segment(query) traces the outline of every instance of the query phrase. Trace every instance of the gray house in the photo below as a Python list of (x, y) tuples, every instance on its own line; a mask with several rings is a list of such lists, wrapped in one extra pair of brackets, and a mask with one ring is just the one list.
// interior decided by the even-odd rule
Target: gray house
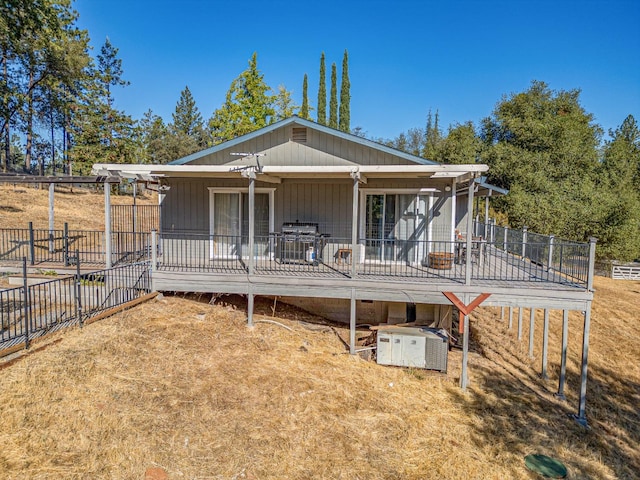
[[(454, 165), (438, 164), (301, 118), (293, 117), (165, 165), (95, 164), (94, 173), (160, 181), (161, 229), (154, 237), (153, 284), (155, 290), (244, 294), (248, 299), (248, 321), (252, 323), (254, 296), (276, 296), (331, 318), (351, 323), (351, 351), (355, 354), (355, 325), (406, 322), (450, 328), (453, 304), (464, 314), (463, 323), (467, 332), (469, 306), (476, 299), (484, 305), (584, 311), (588, 317), (592, 298), (591, 286), (594, 245), (543, 241), (523, 232), (506, 231), (490, 224), (476, 225), (471, 216), (475, 198), (506, 193), (487, 184), (483, 175), (489, 168), (484, 164)], [(460, 380), (465, 387), (466, 365)]]

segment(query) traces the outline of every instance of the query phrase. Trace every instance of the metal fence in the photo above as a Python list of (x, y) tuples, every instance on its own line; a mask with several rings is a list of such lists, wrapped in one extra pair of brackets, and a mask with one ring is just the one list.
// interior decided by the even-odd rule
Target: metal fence
[(102, 312), (136, 299), (151, 292), (149, 263), (138, 263), (85, 273), (81, 273), (78, 265), (75, 275), (64, 275), (45, 282), (29, 285), (26, 273), (26, 258), (23, 266), (24, 286), (0, 291), (0, 351), (23, 344), (26, 348), (33, 339), (65, 327), (82, 323)]
[[(106, 237), (104, 231), (79, 230), (70, 230), (66, 223), (62, 230), (34, 229), (31, 223), (26, 229), (0, 229), (0, 260), (19, 262), (25, 256), (31, 265), (51, 263), (69, 266), (79, 263), (91, 265), (106, 265)], [(114, 265), (150, 260), (150, 233), (144, 232), (111, 232), (111, 260)]]
[(149, 233), (153, 230), (160, 230), (161, 205), (135, 205), (111, 205), (111, 214), (112, 230), (115, 232), (140, 232)]
[(252, 252), (248, 235), (212, 235), (190, 232), (172, 232), (157, 235), (156, 268), (162, 270), (185, 271), (208, 271), (222, 273), (244, 273), (265, 274), (306, 276), (377, 277), (383, 278), (404, 277), (419, 279), (443, 279), (461, 283), (470, 281), (546, 282), (582, 287), (588, 287), (589, 274), (590, 244), (564, 241), (523, 231), (494, 227), (488, 238), (474, 236), (468, 244), (466, 237), (450, 241), (439, 241), (359, 238), (355, 247), (350, 238), (314, 236), (293, 236), (277, 233), (254, 237)]

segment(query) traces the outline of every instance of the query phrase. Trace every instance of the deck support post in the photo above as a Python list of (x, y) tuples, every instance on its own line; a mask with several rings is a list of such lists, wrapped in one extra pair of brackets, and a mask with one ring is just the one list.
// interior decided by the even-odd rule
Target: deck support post
[(471, 253), (472, 249), (473, 215), (473, 204), (475, 185), (475, 179), (473, 178), (469, 180), (468, 194), (467, 217), (466, 251), (465, 260), (465, 285), (471, 285), (471, 260), (472, 256)]
[(356, 315), (356, 289), (352, 287), (351, 291), (350, 306), (350, 329), (349, 346), (351, 355), (356, 355), (356, 324), (357, 320)]
[(464, 392), (468, 384), (468, 374), (467, 367), (468, 359), (469, 337), (469, 316), (464, 314), (463, 321), (463, 348), (462, 365), (460, 381), (460, 387)]
[(548, 347), (549, 321), (549, 310), (544, 308), (543, 341), (542, 362), (542, 367), (541, 378), (545, 380), (548, 379), (547, 369)]
[(152, 229), (151, 232), (151, 259), (152, 261), (151, 265), (151, 269), (152, 273), (156, 271), (157, 265), (157, 233), (156, 229)]
[(254, 309), (254, 295), (252, 291), (251, 285), (248, 286), (247, 301), (247, 323), (248, 327), (253, 327), (254, 325), (253, 317)]
[(54, 237), (54, 223), (55, 225), (54, 218), (54, 198), (55, 184), (50, 182), (49, 187), (49, 253), (54, 253), (55, 249), (53, 237)]
[(558, 391), (556, 397), (562, 400), (565, 400), (564, 389), (566, 378), (567, 345), (568, 341), (568, 317), (569, 313), (568, 310), (563, 310), (563, 319), (562, 338), (561, 361), (560, 376), (559, 380)]
[(523, 308), (519, 306), (518, 311), (518, 316), (517, 333), (517, 337), (520, 342), (522, 338), (522, 333), (523, 313)]
[(359, 259), (358, 244), (358, 213), (359, 191), (359, 183), (361, 179), (359, 172), (353, 171), (351, 174), (353, 181), (352, 216), (352, 224), (351, 228), (352, 232), (351, 243), (351, 278), (355, 278), (357, 275), (357, 263)]
[(509, 309), (509, 318), (508, 327), (510, 331), (512, 329), (513, 321), (513, 307), (510, 306)]
[(584, 313), (583, 345), (582, 354), (581, 377), (580, 393), (578, 414), (574, 417), (577, 422), (584, 427), (588, 426), (586, 415), (586, 393), (587, 373), (588, 361), (589, 339), (590, 329), (591, 307), (591, 302), (590, 300)]
[(106, 182), (104, 184), (105, 212), (105, 267), (108, 269), (112, 267), (112, 249), (111, 226), (111, 213), (110, 190), (111, 184)]
[[(254, 250), (255, 222), (255, 180), (256, 176), (254, 171), (249, 172), (248, 212), (248, 220), (249, 224), (248, 229), (248, 233), (249, 237), (248, 242), (249, 251), (248, 266), (248, 274), (253, 276), (255, 267)], [(251, 294), (251, 304), (253, 307), (253, 299)], [(252, 325), (252, 319), (249, 324)]]
[(535, 308), (532, 307), (530, 310), (530, 314), (529, 337), (529, 357), (532, 358), (534, 357), (534, 345), (535, 323)]
[(504, 321), (505, 317), (505, 308), (503, 305), (501, 308), (501, 321)]

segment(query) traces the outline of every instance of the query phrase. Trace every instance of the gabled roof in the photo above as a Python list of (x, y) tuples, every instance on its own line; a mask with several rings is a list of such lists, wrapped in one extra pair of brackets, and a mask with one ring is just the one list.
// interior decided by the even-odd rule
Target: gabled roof
[(184, 165), (206, 156), (213, 154), (217, 152), (240, 144), (271, 132), (283, 127), (294, 124), (311, 129), (361, 145), (387, 153), (420, 165), (439, 165), (439, 163), (406, 153), (379, 143), (316, 123), (296, 116), (293, 116), (288, 118), (274, 123), (255, 131), (176, 160), (169, 163), (169, 165)]

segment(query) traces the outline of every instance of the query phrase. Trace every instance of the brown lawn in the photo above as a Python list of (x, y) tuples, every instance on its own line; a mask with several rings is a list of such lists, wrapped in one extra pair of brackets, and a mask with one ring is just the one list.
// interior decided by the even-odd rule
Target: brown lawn
[[(640, 430), (640, 342), (634, 331), (634, 309), (640, 302), (640, 282), (613, 281), (598, 277), (592, 327), (588, 411), (590, 430), (585, 430), (567, 415), (576, 411), (582, 317), (575, 312), (570, 316), (569, 374), (566, 403), (555, 399), (560, 347), (560, 316), (552, 312), (548, 382), (540, 379), (541, 314), (537, 321), (536, 360), (528, 360), (527, 339), (517, 343), (515, 329), (509, 330), (498, 309), (485, 309), (473, 319), (474, 344), (470, 364), (471, 387), (465, 394), (458, 389), (459, 352), (451, 352), (449, 375), (383, 366), (346, 354), (343, 344), (329, 326), (308, 325), (309, 316), (278, 304), (273, 319), (270, 301), (258, 302), (259, 319), (276, 320), (292, 330), (268, 322), (248, 329), (242, 309), (209, 304), (203, 301), (166, 296), (94, 324), (54, 334), (48, 348), (30, 353), (1, 370), (0, 478), (93, 478), (142, 479), (147, 468), (162, 468), (173, 478), (206, 479), (308, 479), (421, 479), (428, 478), (471, 479), (537, 478), (525, 469), (523, 457), (530, 453), (545, 453), (565, 462), (573, 479), (638, 479)], [(528, 311), (523, 336), (528, 338)], [(347, 330), (336, 330), (347, 339)]]

